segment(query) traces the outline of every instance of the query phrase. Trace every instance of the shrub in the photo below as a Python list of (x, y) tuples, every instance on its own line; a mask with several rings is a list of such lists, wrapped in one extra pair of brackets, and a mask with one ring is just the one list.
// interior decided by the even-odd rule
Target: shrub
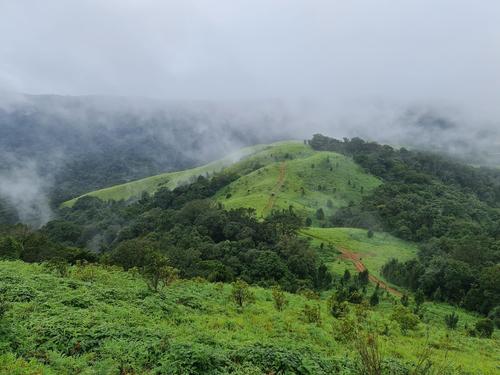
[(418, 316), (414, 314), (406, 307), (400, 305), (396, 305), (391, 315), (391, 319), (395, 321), (399, 324), (401, 329), (403, 333), (407, 333), (408, 330), (412, 330), (416, 328), (419, 324), (419, 320)]
[(58, 273), (57, 274), (61, 277), (67, 277), (69, 268), (68, 264), (66, 260), (62, 258), (53, 258), (44, 264), (45, 267), (52, 272)]
[(494, 324), (492, 320), (488, 318), (486, 318), (480, 320), (476, 322), (474, 330), (475, 334), (479, 337), (486, 338), (491, 338), (492, 335), (494, 330)]
[(337, 300), (335, 295), (333, 295), (328, 302), (328, 307), (330, 314), (334, 317), (338, 319), (346, 316), (349, 312), (349, 305), (347, 302), (343, 301), (339, 301)]
[(279, 311), (283, 311), (283, 310), (288, 303), (288, 301), (284, 293), (279, 286), (276, 286), (272, 288), (272, 296), (274, 301), (274, 305), (277, 310)]
[(307, 323), (310, 323), (321, 324), (321, 319), (320, 306), (318, 305), (305, 304), (303, 309), (303, 313), (304, 319)]
[(454, 312), (453, 312), (450, 314), (445, 315), (444, 320), (446, 324), (446, 326), (450, 329), (456, 329), (459, 319), (458, 315)]
[(377, 335), (371, 334), (362, 334), (358, 336), (356, 342), (356, 347), (358, 354), (360, 358), (360, 362), (363, 374), (370, 375), (382, 375), (382, 356), (379, 348)]

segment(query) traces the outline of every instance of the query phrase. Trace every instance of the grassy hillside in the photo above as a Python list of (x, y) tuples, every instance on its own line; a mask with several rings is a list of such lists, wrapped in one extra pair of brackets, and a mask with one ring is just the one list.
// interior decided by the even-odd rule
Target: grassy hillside
[[(41, 265), (2, 261), (0, 265), (0, 288), (6, 312), (0, 322), (0, 374), (143, 374), (154, 373), (177, 374), (356, 374), (357, 356), (353, 337), (341, 334), (349, 319), (337, 320), (328, 314), (325, 300), (310, 300), (300, 295), (285, 294), (290, 304), (281, 312), (275, 310), (270, 289), (252, 288), (256, 302), (239, 311), (231, 300), (231, 285), (181, 280), (157, 293), (150, 291), (142, 279), (135, 273), (95, 265), (70, 267), (68, 275), (62, 278)], [(440, 373), (496, 374), (498, 369), (499, 344), (497, 332), (492, 339), (472, 338), (465, 334), (464, 325), (472, 325), (478, 318), (459, 310), (460, 322), (457, 330), (447, 331), (442, 317), (453, 309), (449, 306), (426, 303), (425, 319), (416, 330), (403, 335), (397, 323), (390, 318), (394, 298), (385, 295), (379, 306), (364, 311), (361, 321), (383, 334), (379, 338), (385, 368), (392, 370), (391, 374), (406, 374), (410, 367), (409, 362), (415, 362), (426, 348), (431, 351), (430, 358)], [(320, 305), (321, 319), (320, 323), (306, 323), (304, 305)], [(357, 320), (354, 307), (350, 316)]]
[(370, 272), (378, 278), (383, 279), (380, 273), (381, 268), (389, 259), (394, 258), (405, 261), (415, 257), (417, 250), (417, 245), (394, 237), (386, 233), (375, 232), (373, 237), (369, 238), (366, 230), (353, 228), (305, 228), (300, 232), (304, 235), (312, 239), (312, 243), (318, 250), (325, 262), (330, 265), (331, 270), (336, 273), (343, 273), (345, 269), (354, 269), (353, 262), (341, 256), (342, 252), (346, 252), (351, 253), (357, 256)]
[[(317, 209), (322, 208), (326, 216), (334, 212), (337, 208), (345, 206), (351, 202), (358, 202), (364, 194), (368, 193), (380, 184), (379, 180), (366, 173), (349, 158), (335, 153), (327, 152), (314, 152), (306, 145), (300, 144), (286, 143), (266, 150), (248, 159), (247, 163), (260, 163), (265, 165), (245, 175), (220, 191), (216, 198), (227, 208), (247, 207), (255, 208), (258, 216), (264, 216), (274, 209), (287, 209), (290, 205), (303, 216), (314, 218)], [(238, 170), (242, 166), (236, 164), (232, 169)]]
[[(326, 215), (331, 214), (335, 209), (345, 206), (350, 202), (358, 202), (363, 194), (367, 194), (381, 182), (377, 179), (366, 173), (349, 158), (332, 152), (317, 152), (300, 142), (289, 141), (246, 148), (221, 160), (194, 169), (158, 175), (86, 194), (106, 200), (117, 200), (138, 197), (144, 191), (152, 193), (164, 186), (172, 189), (181, 184), (191, 181), (199, 175), (213, 174), (222, 170), (237, 173), (241, 177), (219, 192), (215, 198), (227, 208), (246, 207), (255, 208), (258, 216), (264, 216), (274, 208), (287, 208), (291, 205), (304, 216), (314, 217), (317, 208), (323, 208)], [(72, 206), (77, 198), (64, 203), (67, 206)]]
[[(163, 186), (172, 189), (180, 185), (188, 183), (201, 175), (213, 174), (220, 171), (224, 168), (250, 155), (270, 146), (267, 145), (257, 145), (250, 147), (244, 148), (224, 158), (202, 166), (186, 170), (160, 174), (134, 181), (87, 193), (82, 196), (94, 196), (104, 200), (124, 200), (140, 196), (144, 192), (153, 193)], [(63, 203), (63, 206), (71, 207), (80, 196)]]

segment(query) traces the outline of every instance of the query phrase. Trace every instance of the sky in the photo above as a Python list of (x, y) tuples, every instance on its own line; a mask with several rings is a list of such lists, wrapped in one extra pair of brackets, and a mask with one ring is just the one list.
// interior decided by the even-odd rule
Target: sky
[(302, 0), (197, 0), (168, 1), (138, 0), (0, 0), (0, 90), (35, 94), (140, 96), (181, 100), (245, 100), (280, 99), (299, 101), (434, 103), (468, 108), (477, 115), (500, 116), (496, 107), (500, 100), (500, 0), (347, 0), (340, 1)]

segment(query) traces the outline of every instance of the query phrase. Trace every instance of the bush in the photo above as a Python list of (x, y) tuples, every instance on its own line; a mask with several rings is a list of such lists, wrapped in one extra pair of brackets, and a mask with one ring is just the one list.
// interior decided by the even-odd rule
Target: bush
[(288, 301), (284, 293), (279, 286), (276, 286), (272, 288), (272, 296), (274, 301), (274, 305), (275, 307), (278, 311), (282, 311), (288, 303)]
[(347, 302), (343, 301), (339, 301), (337, 300), (335, 295), (333, 295), (328, 302), (328, 308), (332, 316), (338, 319), (346, 316), (349, 312), (349, 305)]
[(397, 322), (400, 326), (402, 332), (405, 333), (416, 328), (419, 324), (419, 320), (418, 316), (412, 313), (408, 308), (401, 305), (396, 305), (391, 315), (391, 319)]
[(321, 324), (321, 319), (320, 306), (318, 305), (305, 304), (303, 309), (303, 313), (304, 319), (307, 323), (310, 323)]
[(491, 338), (492, 335), (494, 330), (494, 324), (492, 320), (488, 318), (486, 318), (478, 321), (475, 325), (474, 331), (475, 333), (478, 337), (487, 338)]
[(449, 329), (456, 329), (459, 319), (458, 315), (454, 312), (450, 313), (452, 314), (447, 314), (444, 318), (446, 325)]

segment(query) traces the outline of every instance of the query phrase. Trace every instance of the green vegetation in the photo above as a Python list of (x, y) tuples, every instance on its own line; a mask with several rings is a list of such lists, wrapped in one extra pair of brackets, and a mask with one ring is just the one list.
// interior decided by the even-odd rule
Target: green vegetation
[[(381, 304), (373, 309), (347, 303), (351, 311), (338, 320), (328, 312), (328, 303), (324, 300), (310, 300), (300, 295), (284, 293), (288, 302), (281, 312), (275, 308), (271, 290), (251, 287), (255, 302), (240, 309), (234, 302), (232, 285), (202, 281), (179, 280), (157, 292), (152, 291), (134, 269), (125, 272), (113, 267), (81, 264), (69, 267), (68, 276), (62, 277), (43, 265), (1, 261), (0, 266), (0, 292), (9, 305), (0, 323), (1, 334), (0, 374), (144, 373), (191, 374), (261, 374), (274, 373), (315, 374), (359, 374), (360, 358), (357, 348), (358, 340), (351, 333), (370, 332), (377, 336), (384, 371), (393, 374), (407, 374), (411, 363), (425, 358), (427, 350), (434, 369), (445, 369), (452, 373), (495, 374), (499, 352), (497, 332), (492, 339), (468, 336), (462, 322), (473, 328), (478, 319), (461, 311), (459, 327), (451, 333), (445, 327), (444, 316), (451, 308), (436, 309), (429, 303), (427, 316), (405, 334), (401, 330), (399, 319), (407, 326), (412, 320), (402, 313), (393, 319), (392, 297), (381, 297)], [(303, 312), (309, 306), (314, 323), (308, 323)], [(319, 310), (320, 322), (313, 319)]]
[(397, 238), (387, 233), (376, 232), (372, 237), (369, 237), (366, 230), (353, 228), (305, 228), (300, 231), (303, 235), (312, 239), (312, 245), (318, 249), (319, 254), (326, 263), (330, 266), (332, 271), (338, 274), (344, 273), (345, 267), (355, 269), (352, 264), (352, 260), (340, 257), (342, 251), (352, 253), (359, 258), (369, 271), (370, 273), (375, 275), (379, 278), (383, 278), (381, 274), (382, 266), (390, 259), (395, 258), (404, 261), (415, 258), (417, 251), (417, 245)]
[[(367, 194), (379, 185), (380, 181), (366, 173), (348, 157), (329, 152), (316, 152), (302, 142), (280, 142), (266, 146), (261, 145), (244, 149), (235, 154), (204, 166), (184, 171), (163, 174), (89, 193), (84, 195), (97, 197), (103, 200), (124, 200), (140, 197), (144, 192), (153, 193), (164, 187), (171, 189), (195, 180), (199, 176), (205, 176), (220, 172), (237, 175), (239, 178), (223, 188), (213, 197), (228, 209), (246, 207), (255, 209), (258, 218), (270, 214), (273, 209), (287, 209), (291, 206), (302, 217), (310, 216), (316, 224), (323, 220), (317, 220), (315, 214), (318, 209), (322, 209), (327, 216), (352, 202), (359, 202), (363, 194)], [(63, 203), (67, 207), (71, 207), (78, 198)]]
[(498, 370), (499, 344), (500, 258), (500, 177), (489, 170), (475, 170), (432, 155), (394, 149), (356, 139), (339, 141), (316, 135), (311, 142), (284, 142), (247, 149), (239, 155), (190, 170), (161, 175), (85, 195), (59, 209), (58, 217), (37, 231), (20, 224), (0, 228), (0, 373), (204, 374), (380, 374), (403, 375), (446, 374), (494, 374)]
[(85, 196), (91, 196), (99, 198), (106, 201), (111, 200), (126, 200), (134, 198), (139, 198), (144, 192), (152, 194), (163, 187), (173, 189), (181, 185), (196, 181), (197, 176), (208, 176), (220, 171), (241, 158), (244, 158), (269, 146), (261, 145), (245, 148), (220, 160), (199, 167), (176, 172), (165, 173), (122, 184), (87, 193), (79, 197), (67, 201), (62, 204), (65, 207), (72, 207), (78, 199)]

